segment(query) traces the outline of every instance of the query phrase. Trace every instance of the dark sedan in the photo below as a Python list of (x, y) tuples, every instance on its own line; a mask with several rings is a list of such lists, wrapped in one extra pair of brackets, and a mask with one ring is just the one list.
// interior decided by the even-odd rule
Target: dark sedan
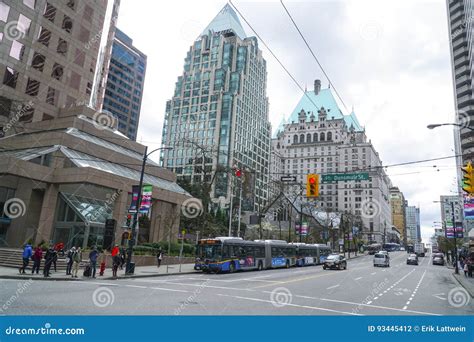
[(330, 254), (326, 259), (323, 266), (323, 269), (328, 269), (326, 268), (333, 269), (339, 269), (339, 270), (343, 269), (347, 269), (347, 263), (345, 257), (341, 255), (335, 254)]
[(416, 265), (418, 265), (418, 256), (415, 254), (409, 254), (409, 255), (406, 262), (407, 265), (411, 264)]
[(433, 255), (432, 264), (434, 265), (438, 265), (445, 266), (444, 255), (440, 253), (437, 253)]

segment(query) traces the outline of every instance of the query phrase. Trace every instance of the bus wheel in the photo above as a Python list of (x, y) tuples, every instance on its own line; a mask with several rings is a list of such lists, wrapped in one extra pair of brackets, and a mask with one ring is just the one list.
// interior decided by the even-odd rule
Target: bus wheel
[(264, 270), (263, 269), (263, 265), (262, 261), (259, 261), (258, 266), (258, 271)]
[(290, 264), (288, 260), (286, 262), (286, 268), (289, 268), (290, 266)]
[(232, 273), (234, 272), (235, 268), (234, 262), (232, 262), (234, 261), (230, 262), (229, 267), (229, 272)]

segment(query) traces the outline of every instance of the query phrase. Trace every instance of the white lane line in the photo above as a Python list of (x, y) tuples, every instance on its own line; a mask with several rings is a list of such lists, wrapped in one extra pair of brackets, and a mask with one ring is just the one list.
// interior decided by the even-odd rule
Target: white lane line
[(407, 302), (405, 307), (409, 307), (407, 306), (411, 303), (415, 296), (417, 292), (418, 287), (420, 286), (423, 280), (426, 273), (426, 270), (425, 270), (422, 275), (416, 286), (416, 287), (412, 294), (410, 298)]
[(139, 288), (145, 289), (147, 288), (146, 286), (132, 285), (124, 285), (124, 287)]
[(328, 290), (339, 287), (341, 285), (338, 284), (327, 288), (327, 290)]
[(407, 306), (404, 306), (402, 310), (406, 310), (407, 308)]
[(362, 279), (364, 277), (360, 277), (353, 279), (356, 280), (356, 281)]
[(70, 285), (70, 283), (75, 284), (90, 285), (94, 285), (111, 286), (120, 286), (119, 284), (111, 283), (96, 282), (78, 281), (71, 281), (73, 282), (69, 282)]
[[(312, 299), (320, 301), (325, 301), (337, 303), (348, 304), (358, 306), (363, 306), (373, 308), (383, 309), (387, 310), (408, 312), (418, 314), (429, 315), (438, 316), (442, 316), (441, 314), (437, 314), (428, 312), (424, 312), (411, 310), (407, 310), (405, 311), (401, 309), (389, 307), (374, 305), (369, 305), (373, 302), (371, 301), (366, 302), (368, 303), (359, 303), (347, 301), (337, 300), (333, 299), (321, 298), (306, 296), (296, 295), (293, 297), (308, 299)], [(266, 291), (263, 292), (271, 293), (272, 292)]]
[(171, 289), (156, 287), (150, 287), (150, 289), (159, 290), (167, 291), (176, 292), (182, 292), (187, 293), (190, 291), (183, 290)]
[(371, 275), (375, 275), (376, 273), (377, 272), (373, 272), (372, 274), (371, 272)]
[[(358, 316), (362, 316), (361, 314), (355, 313), (336, 310), (325, 308), (311, 306), (288, 303), (288, 304), (284, 305), (286, 306), (309, 309), (311, 310), (322, 311), (332, 312), (342, 314)], [(253, 301), (269, 303), (273, 305), (275, 301), (261, 299), (257, 298), (246, 297), (230, 295), (218, 294), (218, 296), (230, 297), (233, 298), (246, 300)]]
[(190, 286), (204, 288), (212, 288), (230, 290), (249, 291), (254, 291), (256, 290), (245, 288), (241, 288), (225, 287), (208, 285), (200, 284), (190, 284), (184, 283), (170, 282), (166, 282), (166, 281), (161, 284), (181, 285), (182, 286)]

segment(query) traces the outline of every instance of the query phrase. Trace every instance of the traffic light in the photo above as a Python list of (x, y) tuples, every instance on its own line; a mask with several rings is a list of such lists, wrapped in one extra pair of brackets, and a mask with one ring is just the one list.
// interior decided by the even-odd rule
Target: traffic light
[(240, 169), (236, 169), (235, 172), (235, 176), (240, 178), (242, 175), (242, 171)]
[(463, 183), (463, 190), (467, 193), (471, 195), (474, 195), (474, 169), (470, 161), (468, 164), (464, 167), (462, 167), (462, 171), (464, 172)]
[(131, 223), (132, 215), (130, 214), (128, 214), (126, 220), (126, 226), (129, 227), (130, 227)]
[(306, 189), (306, 197), (311, 198), (318, 197), (319, 195), (319, 175), (315, 174), (308, 174), (307, 176)]

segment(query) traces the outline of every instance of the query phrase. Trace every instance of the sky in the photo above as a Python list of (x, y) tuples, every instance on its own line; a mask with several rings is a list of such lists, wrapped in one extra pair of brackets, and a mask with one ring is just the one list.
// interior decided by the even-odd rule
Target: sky
[[(448, 126), (429, 130), (425, 127), (431, 123), (454, 122), (454, 99), (451, 73), (446, 4), (444, 0), (429, 1), (413, 0), (358, 0), (294, 1), (286, 0), (285, 4), (308, 41), (349, 111), (353, 108), (368, 137), (380, 155), (384, 165), (389, 165), (454, 155), (453, 128)], [(177, 76), (182, 75), (185, 55), (192, 43), (227, 2), (223, 0), (192, 1), (188, 0), (160, 1), (143, 0), (121, 0), (118, 27), (134, 40), (134, 45), (148, 56), (144, 93), (137, 140), (154, 148), (160, 145), (166, 101), (172, 97)], [(321, 79), (323, 88), (327, 88), (329, 83), (299, 36), (279, 1), (255, 1), (233, 0), (234, 4), (303, 87), (313, 88), (314, 79)], [(452, 194), (456, 189), (456, 171), (455, 162), (453, 158), (408, 166), (388, 167), (387, 171), (394, 186), (398, 186), (411, 205), (419, 206), (421, 211), (422, 237), (426, 243), (433, 233), (434, 222), (440, 221), (440, 213), (439, 196)], [(275, 130), (283, 117), (288, 117), (303, 94), (261, 43), (260, 45), (267, 63), (268, 82), (267, 90), (270, 106), (269, 118)], [(241, 20), (243, 26), (249, 36), (253, 34), (251, 29)]]

